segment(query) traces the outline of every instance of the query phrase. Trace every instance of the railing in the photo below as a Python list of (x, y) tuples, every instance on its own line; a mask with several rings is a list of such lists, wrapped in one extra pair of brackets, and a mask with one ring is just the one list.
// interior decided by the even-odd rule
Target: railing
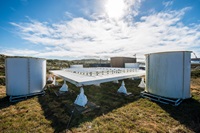
[(74, 68), (62, 69), (65, 71), (77, 74), (91, 76), (99, 76), (103, 75), (118, 74), (125, 73), (136, 72), (140, 69), (136, 68), (116, 68), (102, 67), (98, 67), (96, 68)]

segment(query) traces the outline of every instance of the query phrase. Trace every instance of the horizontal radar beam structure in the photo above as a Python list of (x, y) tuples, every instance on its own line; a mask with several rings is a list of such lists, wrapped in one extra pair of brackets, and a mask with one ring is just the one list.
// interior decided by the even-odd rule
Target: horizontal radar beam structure
[(50, 72), (59, 77), (77, 86), (78, 87), (89, 85), (99, 84), (102, 83), (119, 80), (136, 77), (143, 76), (145, 75), (145, 71), (143, 70), (136, 69), (130, 68), (110, 68), (111, 67), (107, 68), (71, 68), (60, 70), (50, 70)]

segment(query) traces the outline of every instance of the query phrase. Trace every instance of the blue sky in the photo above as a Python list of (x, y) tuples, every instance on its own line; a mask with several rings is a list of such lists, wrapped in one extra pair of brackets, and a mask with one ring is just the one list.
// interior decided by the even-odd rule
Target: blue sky
[(187, 50), (195, 52), (198, 57), (200, 57), (200, 0), (161, 0), (157, 1), (153, 0), (0, 0), (0, 54), (22, 56), (29, 56), (46, 58), (63, 59), (72, 60), (70, 59), (97, 58), (107, 59), (114, 56), (125, 56), (130, 57), (135, 54), (139, 57), (144, 58), (144, 54), (156, 52), (169, 51), (178, 51)]

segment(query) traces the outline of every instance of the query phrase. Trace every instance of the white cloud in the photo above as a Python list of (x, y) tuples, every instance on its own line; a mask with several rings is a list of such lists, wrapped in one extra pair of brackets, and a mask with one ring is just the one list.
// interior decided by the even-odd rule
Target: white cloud
[(113, 56), (131, 56), (136, 53), (142, 55), (147, 53), (164, 51), (179, 50), (194, 50), (195, 53), (200, 53), (200, 50), (195, 48), (199, 48), (200, 40), (200, 25), (196, 24), (189, 26), (184, 25), (181, 21), (184, 15), (190, 8), (185, 8), (181, 10), (175, 10), (171, 11), (169, 10), (158, 12), (160, 13), (155, 12), (150, 15), (141, 17), (141, 20), (137, 22), (133, 21), (134, 17), (139, 13), (139, 9), (141, 2), (140, 0), (136, 1), (131, 1), (126, 0), (125, 2), (127, 7), (127, 9), (124, 13), (123, 19), (111, 19), (102, 14), (103, 17), (99, 17), (99, 15), (94, 15), (96, 19), (88, 20), (80, 17), (78, 18), (73, 18), (69, 21), (64, 21), (52, 24), (47, 22), (42, 22), (30, 19), (30, 22), (24, 23), (17, 23), (11, 22), (10, 24), (18, 28), (19, 34), (21, 38), (35, 44), (44, 45), (45, 49), (35, 53), (36, 56), (46, 57), (69, 58), (81, 58), (96, 57), (107, 58)]
[(1, 47), (0, 52), (0, 53), (5, 55), (12, 56), (27, 56), (38, 57), (36, 56), (39, 52), (33, 50), (23, 49), (12, 49), (14, 48), (10, 49), (2, 49)]
[(66, 11), (65, 14), (66, 17), (70, 18), (70, 19), (74, 17), (72, 13)]
[(169, 6), (173, 5), (173, 1), (164, 1), (163, 4), (165, 7), (169, 7)]

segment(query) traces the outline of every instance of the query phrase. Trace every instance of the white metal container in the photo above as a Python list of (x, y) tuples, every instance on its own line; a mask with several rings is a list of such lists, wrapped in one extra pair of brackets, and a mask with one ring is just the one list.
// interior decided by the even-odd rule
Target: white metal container
[(70, 68), (83, 68), (83, 65), (81, 64), (79, 65), (70, 65)]
[(158, 53), (146, 54), (146, 86), (145, 91), (149, 93), (169, 98), (173, 98), (175, 99), (179, 98), (182, 99), (186, 99), (191, 97), (190, 88), (190, 79), (191, 61), (190, 63), (191, 55), (191, 51), (177, 51), (173, 52), (166, 52)]
[(139, 69), (139, 63), (125, 63), (125, 68), (134, 68)]
[(45, 59), (35, 58), (7, 58), (6, 61), (6, 94), (9, 96), (18, 96), (29, 95), (43, 91), (44, 88), (46, 83), (46, 61)]

